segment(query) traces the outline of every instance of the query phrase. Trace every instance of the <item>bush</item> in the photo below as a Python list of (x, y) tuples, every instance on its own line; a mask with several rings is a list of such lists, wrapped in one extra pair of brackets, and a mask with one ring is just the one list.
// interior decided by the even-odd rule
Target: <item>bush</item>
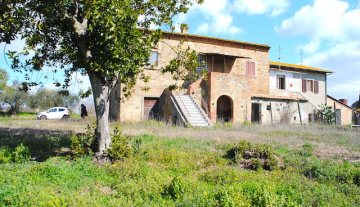
[(175, 200), (182, 197), (186, 190), (186, 183), (182, 177), (180, 176), (175, 176), (168, 187), (167, 188), (165, 192), (169, 195)]
[(0, 164), (3, 163), (8, 163), (12, 162), (12, 150), (7, 146), (0, 148)]
[[(115, 160), (122, 160), (127, 157), (130, 157), (132, 152), (131, 149), (129, 142), (131, 139), (131, 137), (126, 135), (123, 135), (119, 125), (118, 122), (115, 126), (115, 128), (113, 134), (111, 134), (112, 138), (112, 142), (110, 145), (110, 149), (107, 150), (107, 152), (112, 159)], [(137, 146), (138, 148), (141, 146)], [(138, 150), (140, 149), (135, 149)]]
[(0, 148), (0, 163), (9, 163), (13, 162), (20, 163), (24, 163), (30, 161), (31, 155), (29, 148), (25, 146), (21, 143), (20, 145), (15, 148), (15, 150), (13, 150), (7, 146)]
[(225, 156), (225, 158), (231, 159), (235, 163), (242, 165), (243, 168), (249, 168), (255, 170), (262, 168), (266, 170), (273, 170), (278, 164), (276, 153), (271, 145), (267, 144), (257, 144), (255, 145), (245, 140), (241, 140), (239, 143), (235, 143), (228, 145)]
[(76, 156), (84, 156), (93, 155), (96, 150), (98, 145), (97, 141), (96, 132), (96, 120), (91, 127), (89, 124), (87, 127), (86, 133), (84, 134), (73, 135), (71, 139), (72, 143), (71, 142), (71, 147)]
[(12, 152), (13, 161), (19, 163), (24, 163), (30, 161), (31, 155), (28, 147), (24, 146), (21, 142), (20, 146), (16, 147), (13, 153)]

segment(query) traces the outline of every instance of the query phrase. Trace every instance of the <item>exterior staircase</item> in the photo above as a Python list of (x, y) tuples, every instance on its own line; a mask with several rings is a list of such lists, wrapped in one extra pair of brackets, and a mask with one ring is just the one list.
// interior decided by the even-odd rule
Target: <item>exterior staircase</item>
[(174, 105), (183, 122), (188, 126), (201, 127), (212, 127), (213, 125), (205, 113), (202, 109), (195, 101), (190, 95), (171, 95), (171, 98)]

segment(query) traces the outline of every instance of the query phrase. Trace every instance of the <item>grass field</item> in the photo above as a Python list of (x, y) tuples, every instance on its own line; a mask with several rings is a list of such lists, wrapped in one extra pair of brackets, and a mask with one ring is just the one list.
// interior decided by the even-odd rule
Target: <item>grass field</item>
[[(278, 125), (266, 126), (252, 125), (248, 126), (227, 124), (208, 129), (174, 127), (158, 122), (127, 123), (120, 126), (124, 134), (132, 135), (127, 139), (133, 153), (129, 157), (111, 164), (103, 165), (93, 162), (92, 157), (73, 157), (70, 147), (72, 135), (84, 131), (86, 126), (94, 121), (91, 117), (85, 120), (78, 119), (41, 121), (29, 118), (20, 118), (16, 119), (0, 117), (0, 163), (0, 206), (360, 206), (360, 131), (328, 126), (292, 126)], [(245, 169), (226, 155), (231, 143), (239, 143), (242, 139), (253, 143), (270, 144), (269, 148), (278, 156), (279, 166), (271, 171), (262, 169), (256, 170)], [(15, 150), (21, 143), (29, 148), (33, 162), (19, 163), (1, 161), (6, 149)]]

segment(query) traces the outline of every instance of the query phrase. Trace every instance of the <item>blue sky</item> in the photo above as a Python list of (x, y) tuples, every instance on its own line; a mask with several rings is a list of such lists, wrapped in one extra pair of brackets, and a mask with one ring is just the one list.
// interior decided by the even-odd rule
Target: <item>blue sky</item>
[(328, 94), (338, 99), (343, 98), (348, 99), (350, 105), (358, 99), (360, 90), (360, 0), (235, 0), (205, 0), (205, 4), (193, 6), (186, 15), (179, 16), (176, 20), (177, 24), (185, 23), (189, 24), (189, 33), (255, 43), (271, 45), (269, 61), (279, 61), (279, 46), (281, 49), (281, 62), (304, 65), (335, 71), (332, 75), (328, 76)]
[[(279, 47), (281, 47), (281, 62), (299, 64), (331, 70), (336, 72), (328, 77), (328, 94), (338, 99), (343, 98), (348, 99), (350, 105), (357, 100), (360, 92), (360, 0), (240, 0), (206, 0), (203, 5), (194, 5), (187, 14), (178, 16), (175, 20), (177, 26), (186, 22), (189, 26), (189, 33), (262, 44), (271, 46), (269, 61), (279, 61)], [(18, 78), (22, 81), (22, 74), (14, 74), (6, 64), (3, 53), (4, 44), (0, 44), (0, 67), (8, 71), (12, 80)], [(40, 75), (34, 74), (34, 79), (39, 78), (47, 83), (45, 87), (52, 87), (52, 73), (50, 69)], [(84, 84), (74, 84), (72, 89), (75, 93), (81, 88), (86, 88), (90, 85), (87, 77), (80, 77)], [(5, 49), (21, 49), (21, 40), (11, 45), (7, 45)], [(61, 79), (61, 73), (53, 77)], [(44, 78), (46, 74), (50, 74), (48, 79)]]

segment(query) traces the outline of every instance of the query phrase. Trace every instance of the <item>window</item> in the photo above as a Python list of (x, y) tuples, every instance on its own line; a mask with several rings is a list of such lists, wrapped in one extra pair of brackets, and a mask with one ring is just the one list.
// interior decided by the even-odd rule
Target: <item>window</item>
[(277, 89), (281, 89), (285, 90), (286, 89), (285, 84), (285, 75), (277, 75)]
[(215, 72), (219, 72), (223, 73), (225, 72), (224, 69), (224, 62), (225, 60), (223, 56), (213, 56), (213, 64), (214, 62), (213, 71)]
[(59, 112), (65, 111), (65, 109), (61, 109), (60, 107)]
[(55, 108), (52, 109), (51, 110), (50, 108), (49, 113), (54, 112), (56, 112), (58, 110)]
[(200, 72), (204, 70), (208, 71), (208, 66), (207, 57), (208, 56), (199, 54), (198, 57), (198, 67), (196, 68), (196, 72)]
[(158, 62), (158, 52), (156, 51), (151, 51), (150, 53), (149, 62), (148, 62), (150, 66), (150, 67), (157, 66)]
[(255, 62), (249, 61), (247, 61), (246, 64), (246, 75), (249, 76), (250, 76), (254, 77), (255, 75)]
[(306, 93), (307, 92), (314, 92), (312, 93), (318, 94), (319, 90), (319, 86), (318, 81), (314, 80), (304, 79), (302, 81), (302, 92)]

